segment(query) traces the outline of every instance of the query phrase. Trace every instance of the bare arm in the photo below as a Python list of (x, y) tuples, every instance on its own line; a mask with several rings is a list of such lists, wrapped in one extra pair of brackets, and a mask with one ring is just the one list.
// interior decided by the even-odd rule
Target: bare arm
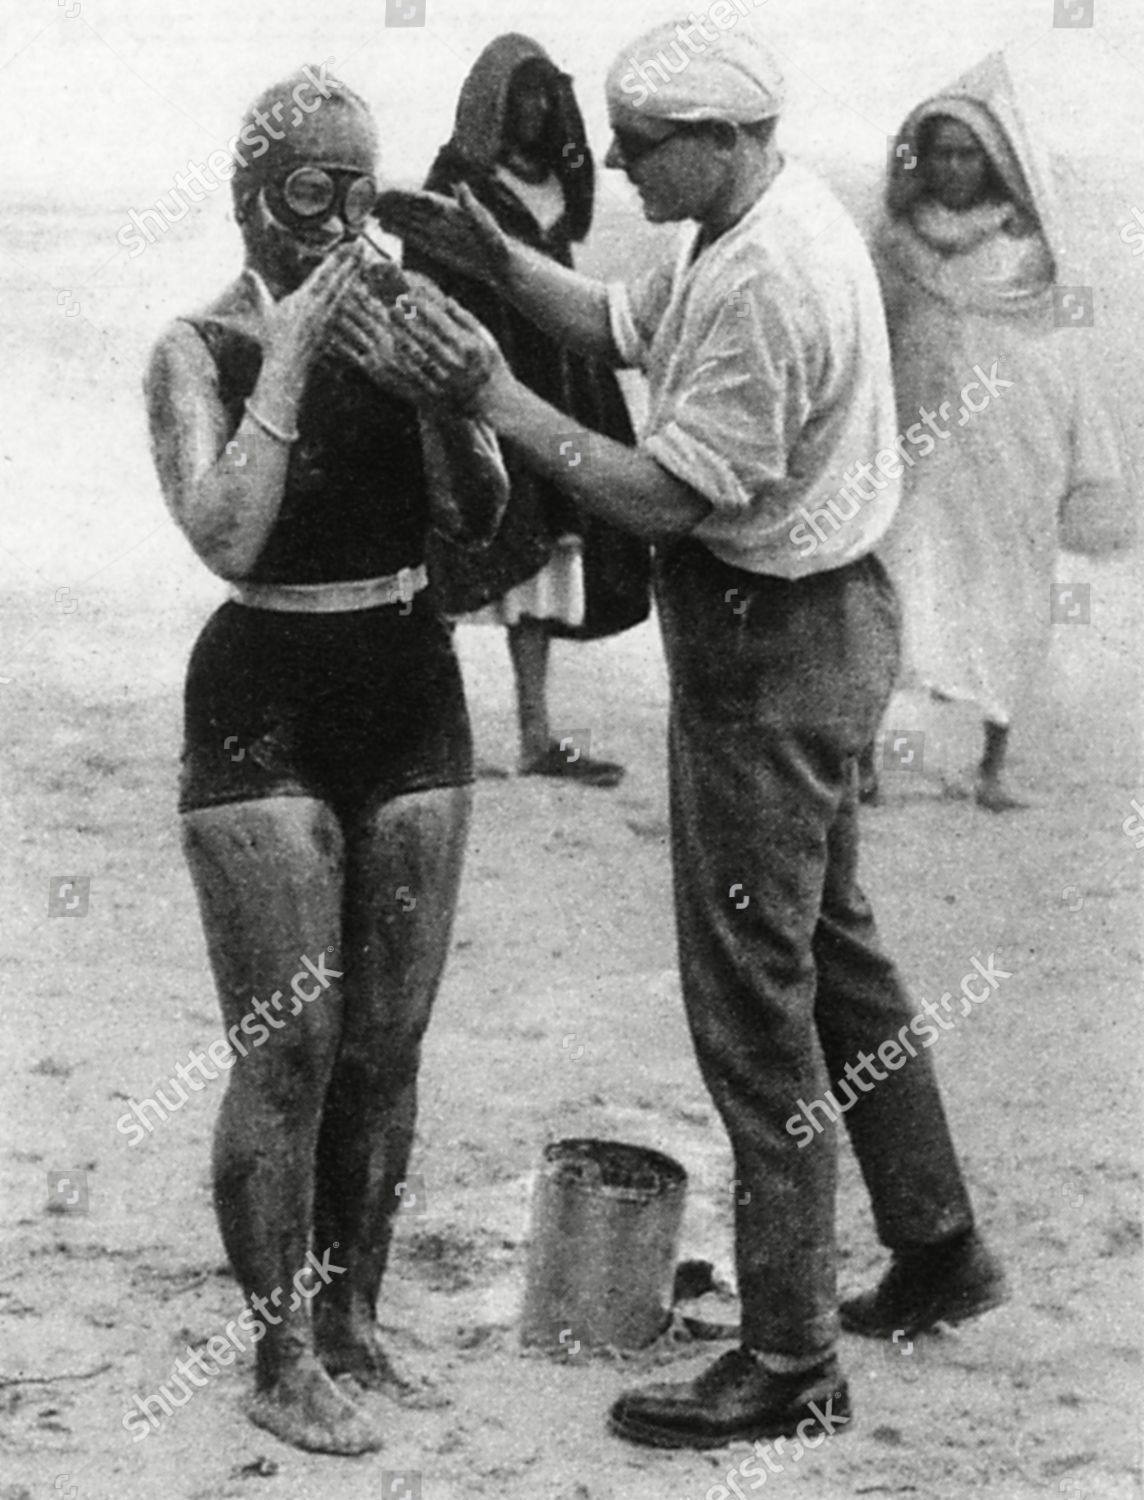
[(508, 259), (497, 283), (499, 289), (518, 309), (541, 329), (559, 342), (582, 354), (615, 366), (621, 363), (611, 331), (606, 288), (604, 284), (568, 268), (520, 242), (509, 241)]
[[(176, 325), (155, 348), (145, 382), (153, 454), (166, 504), (198, 556), (211, 571), (226, 579), (240, 579), (250, 572), (279, 513), (291, 447), (273, 438), (246, 415), (233, 435), (217, 391), (217, 371), (207, 349), (191, 327)], [(288, 430), (294, 419), (290, 404), (263, 391), (265, 417)]]
[(493, 539), (507, 506), (510, 486), (495, 432), (488, 423), (443, 411), (439, 413), (422, 412), (420, 416), (430, 514), (437, 531), (463, 545), (483, 544)]
[(710, 502), (639, 449), (622, 444), (586, 429), (570, 426), (567, 416), (548, 404), (511, 376), (506, 381), (491, 381), (481, 409), (486, 419), (524, 453), (531, 467), (564, 490), (580, 506), (599, 517), (649, 540), (687, 534), (711, 512)]
[[(237, 430), (233, 432), (218, 393), (217, 368), (199, 336), (187, 325), (175, 325), (157, 345), (144, 381), (153, 452), (165, 501), (199, 557), (214, 572), (225, 579), (241, 579), (250, 573), (277, 518), (282, 501), (291, 443), (270, 434), (267, 425), (283, 434), (293, 433), (309, 367), (318, 351), (330, 317), (358, 263), (359, 255), (353, 249), (335, 252), (298, 291), (274, 305), (267, 318), (265, 353), (259, 377)], [(250, 412), (261, 415), (267, 426), (260, 425)]]
[(377, 208), (379, 220), (408, 243), (440, 263), (468, 276), (491, 283), (495, 289), (548, 334), (581, 353), (615, 365), (621, 363), (611, 332), (605, 285), (565, 267), (505, 234), (492, 214), (478, 201), (467, 184), (460, 184), (455, 201), (434, 194), (393, 192), (382, 195)]
[(454, 303), (428, 308), (395, 333), (399, 353), (405, 354), (409, 379), (423, 383), (426, 392), (441, 400), (452, 392), (462, 396), (468, 407), (514, 444), (536, 471), (561, 487), (580, 507), (648, 539), (687, 534), (711, 512), (711, 502), (643, 452), (572, 424), (567, 415), (546, 403), (515, 378), (498, 347), (476, 319)]

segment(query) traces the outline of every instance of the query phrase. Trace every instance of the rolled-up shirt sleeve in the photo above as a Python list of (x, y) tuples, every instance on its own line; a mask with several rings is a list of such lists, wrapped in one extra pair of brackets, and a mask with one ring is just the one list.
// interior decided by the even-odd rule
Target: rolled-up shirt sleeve
[(661, 465), (710, 501), (716, 513), (740, 513), (765, 507), (768, 494), (790, 477), (789, 462), (811, 410), (810, 373), (806, 368), (805, 341), (797, 336), (789, 314), (767, 297), (758, 278), (730, 290), (705, 329), (696, 331), (694, 346), (665, 389), (645, 433), (642, 446)]
[(622, 283), (609, 283), (608, 288), (608, 310), (612, 337), (622, 365), (629, 368), (642, 368), (647, 351), (634, 320), (629, 289)]

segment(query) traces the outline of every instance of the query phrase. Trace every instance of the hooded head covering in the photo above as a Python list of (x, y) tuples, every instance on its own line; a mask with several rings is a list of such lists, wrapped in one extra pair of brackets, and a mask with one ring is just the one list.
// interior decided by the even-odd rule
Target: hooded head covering
[(236, 168), (231, 187), (238, 218), (243, 219), (248, 201), (269, 181), (286, 175), (297, 165), (311, 164), (348, 169), (375, 176), (377, 170), (378, 136), (369, 106), (352, 90), (333, 79), (326, 79), (315, 101), (314, 69), (309, 67), (271, 86), (252, 104), (245, 115), (234, 148)]
[(1039, 225), (1058, 269), (1065, 251), (1049, 155), (1029, 133), (1018, 105), (1013, 79), (1003, 54), (992, 54), (940, 94), (918, 106), (901, 126), (892, 160), (886, 192), (886, 208), (891, 219), (902, 219), (925, 188), (916, 168), (927, 122), (941, 116), (955, 119), (974, 132), (1013, 203)]
[(609, 107), (620, 105), (650, 118), (680, 122), (722, 121), (738, 125), (754, 123), (778, 116), (785, 102), (785, 81), (775, 55), (757, 35), (740, 23), (733, 29), (695, 37), (696, 23), (680, 21), (657, 25), (623, 50), (608, 72), (606, 91)]
[(517, 32), (494, 38), (479, 55), (463, 85), (457, 107), (453, 134), (447, 150), (467, 167), (492, 172), (504, 148), (510, 92), (515, 75), (526, 65), (548, 84), (554, 110), (552, 164), (565, 194), (570, 239), (581, 241), (590, 229), (594, 197), (594, 168), (583, 119), (572, 88), (572, 79), (560, 70), (546, 51), (534, 40)]

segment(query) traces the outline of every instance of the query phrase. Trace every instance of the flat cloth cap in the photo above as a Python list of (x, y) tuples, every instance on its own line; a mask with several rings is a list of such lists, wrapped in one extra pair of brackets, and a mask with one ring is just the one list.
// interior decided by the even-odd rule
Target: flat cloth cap
[(682, 122), (713, 121), (747, 124), (778, 116), (786, 99), (783, 73), (772, 51), (733, 11), (729, 2), (721, 13), (734, 16), (734, 25), (721, 31), (707, 18), (659, 24), (625, 48), (609, 70), (605, 91), (609, 105), (625, 106), (649, 118)]

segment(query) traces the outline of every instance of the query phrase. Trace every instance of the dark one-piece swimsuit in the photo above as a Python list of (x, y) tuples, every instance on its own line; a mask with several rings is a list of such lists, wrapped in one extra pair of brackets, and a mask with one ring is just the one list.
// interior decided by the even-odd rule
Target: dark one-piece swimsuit
[[(227, 602), (207, 622), (192, 652), (186, 684), (180, 812), (281, 795), (323, 799), (342, 819), (353, 819), (404, 793), (468, 784), (473, 778), (471, 737), (461, 678), (449, 632), (426, 590), (410, 602), (329, 614), (288, 613)], [(429, 520), (418, 418), (412, 406), (384, 394), (348, 364), (324, 359), (315, 366), (302, 400), (281, 509), (248, 581), (258, 583), (313, 585), (388, 576), (423, 563)], [(250, 334), (219, 319), (188, 319), (211, 352), (219, 373), (219, 393), (235, 431), (261, 369), (261, 350)]]

